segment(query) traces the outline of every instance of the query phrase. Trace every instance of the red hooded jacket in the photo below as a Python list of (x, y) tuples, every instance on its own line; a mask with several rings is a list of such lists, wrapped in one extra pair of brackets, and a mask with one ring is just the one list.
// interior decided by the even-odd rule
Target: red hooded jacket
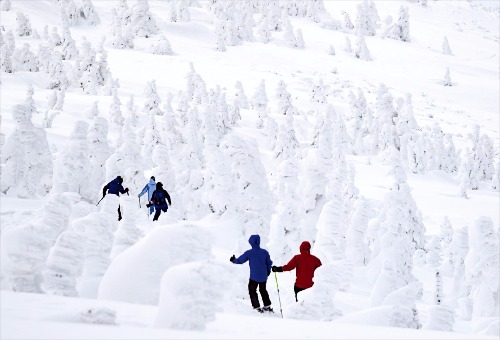
[(283, 271), (290, 271), (296, 268), (296, 277), (295, 286), (305, 289), (312, 287), (314, 283), (312, 279), (313, 279), (315, 270), (322, 265), (321, 261), (315, 256), (310, 254), (311, 246), (309, 242), (305, 241), (300, 245), (300, 255), (295, 255), (287, 264), (282, 267)]

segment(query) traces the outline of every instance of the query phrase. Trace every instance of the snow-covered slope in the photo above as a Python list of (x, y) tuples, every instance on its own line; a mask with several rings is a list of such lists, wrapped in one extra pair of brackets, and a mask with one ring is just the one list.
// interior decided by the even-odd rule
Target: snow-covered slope
[[(2, 0), (0, 113), (2, 157), (1, 214), (1, 338), (9, 338), (421, 338), (496, 338), (499, 333), (499, 144), (500, 122), (499, 5), (494, 1), (220, 1), (86, 0), (44, 1)], [(273, 273), (266, 284), (276, 315), (255, 315), (248, 298), (248, 267), (231, 265), (228, 258), (249, 248), (248, 237), (258, 232), (275, 265), (284, 265), (307, 239), (326, 270), (319, 270), (314, 287), (293, 297), (294, 272), (277, 273), (279, 298)], [(135, 198), (153, 174), (172, 196), (172, 206), (155, 223), (147, 216), (145, 198)], [(118, 199), (109, 194), (96, 208), (104, 185), (120, 174), (131, 193)], [(118, 202), (124, 219), (116, 222)], [(285, 319), (280, 319), (280, 299)]]

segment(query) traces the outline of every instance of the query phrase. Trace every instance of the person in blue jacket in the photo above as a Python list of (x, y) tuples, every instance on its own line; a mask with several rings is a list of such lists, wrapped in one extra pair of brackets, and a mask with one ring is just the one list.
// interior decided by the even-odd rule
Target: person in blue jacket
[[(156, 185), (156, 190), (153, 192), (150, 203), (145, 206), (149, 207), (154, 206), (156, 211), (154, 216), (153, 221), (157, 221), (162, 211), (166, 213), (170, 204), (171, 206), (171, 200), (169, 195), (167, 191), (163, 189), (163, 185), (160, 181)], [(167, 203), (168, 200), (168, 205)]]
[[(147, 192), (148, 194), (148, 202), (150, 202), (154, 191), (155, 191), (156, 187), (155, 177), (153, 176), (151, 176), (150, 180), (146, 185), (138, 196), (139, 198)], [(152, 214), (154, 210), (154, 206), (149, 206), (150, 214)]]
[[(128, 188), (124, 189), (123, 185), (122, 187), (123, 180), (122, 176), (117, 176), (116, 178), (104, 186), (103, 191), (103, 199), (106, 195), (106, 190), (108, 194), (113, 194), (119, 196), (120, 192), (122, 194), (127, 193), (128, 195), (129, 190)], [(120, 208), (120, 206), (118, 206), (118, 220), (119, 222), (122, 218)]]
[[(272, 312), (271, 303), (266, 287), (267, 279), (271, 271), (272, 263), (270, 256), (267, 250), (260, 248), (260, 235), (251, 235), (248, 242), (249, 242), (252, 248), (244, 252), (242, 255), (237, 258), (233, 255), (230, 259), (231, 262), (235, 264), (242, 264), (249, 261), (250, 273), (250, 277), (248, 287), (251, 303), (254, 309), (261, 313), (265, 311)], [(264, 307), (260, 308), (257, 292), (258, 287), (261, 295)]]

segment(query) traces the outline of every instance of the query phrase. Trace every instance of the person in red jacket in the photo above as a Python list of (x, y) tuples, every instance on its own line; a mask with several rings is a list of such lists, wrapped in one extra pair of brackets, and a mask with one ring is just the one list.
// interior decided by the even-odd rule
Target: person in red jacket
[(293, 257), (286, 265), (282, 266), (273, 266), (271, 271), (276, 272), (290, 271), (296, 268), (296, 280), (294, 285), (294, 289), (296, 300), (298, 302), (297, 293), (311, 287), (314, 285), (313, 279), (315, 270), (322, 265), (321, 261), (315, 256), (310, 254), (311, 246), (309, 242), (305, 241), (300, 245), (300, 254)]

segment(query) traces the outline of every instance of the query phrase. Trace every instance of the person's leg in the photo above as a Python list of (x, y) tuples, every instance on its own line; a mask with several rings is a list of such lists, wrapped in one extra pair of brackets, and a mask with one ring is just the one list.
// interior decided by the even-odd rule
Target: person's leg
[(152, 204), (149, 208), (149, 211), (150, 215), (153, 214), (154, 210), (154, 206)]
[(118, 207), (118, 220), (119, 222), (122, 218), (121, 212), (120, 209), (120, 204)]
[(298, 298), (297, 296), (298, 292), (305, 290), (305, 288), (301, 288), (294, 285), (294, 293), (295, 291), (296, 302), (298, 302)]
[(159, 208), (155, 208), (156, 210), (153, 220), (153, 221), (157, 221), (161, 213), (161, 209)]
[(252, 306), (254, 308), (259, 308), (260, 306), (259, 299), (258, 301), (257, 288), (258, 284), (256, 281), (250, 280), (249, 279), (248, 288), (248, 289)]
[(259, 291), (262, 298), (264, 307), (270, 306), (271, 305), (271, 301), (269, 297), (269, 295), (266, 288), (266, 282), (261, 282), (257, 284), (259, 285)]

